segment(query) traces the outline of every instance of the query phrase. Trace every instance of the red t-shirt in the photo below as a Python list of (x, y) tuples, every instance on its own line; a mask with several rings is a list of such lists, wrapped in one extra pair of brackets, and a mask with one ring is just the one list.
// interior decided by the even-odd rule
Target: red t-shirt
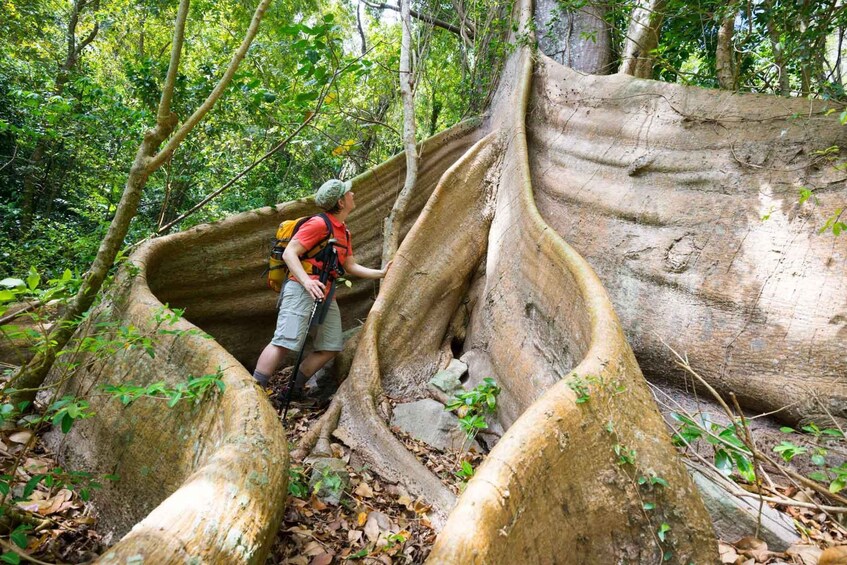
[[(306, 221), (298, 230), (294, 238), (298, 241), (308, 250), (317, 245), (326, 238), (327, 234), (326, 224), (321, 217), (315, 216)], [(342, 223), (332, 214), (326, 214), (330, 221), (333, 231), (333, 237), (338, 241), (335, 245), (339, 264), (343, 265), (346, 260), (352, 253), (352, 244), (348, 237), (347, 225)], [(305, 261), (320, 269), (323, 263), (315, 259), (306, 258)], [(310, 274), (310, 278), (319, 279), (319, 274)], [(292, 275), (290, 280), (296, 280)], [(327, 296), (329, 289), (328, 284), (327, 289)]]

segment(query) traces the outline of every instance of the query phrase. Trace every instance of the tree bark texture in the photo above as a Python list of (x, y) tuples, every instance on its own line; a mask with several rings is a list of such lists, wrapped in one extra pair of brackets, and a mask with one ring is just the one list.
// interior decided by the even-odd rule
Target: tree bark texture
[(582, 7), (571, 12), (564, 12), (556, 0), (538, 0), (535, 4), (535, 16), (538, 32), (538, 45), (541, 51), (556, 61), (579, 71), (594, 74), (608, 74), (613, 72), (611, 31), (610, 26), (603, 20), (607, 10), (606, 2), (590, 1)]
[(406, 159), (406, 176), (404, 184), (385, 222), (383, 241), (384, 245), (382, 257), (382, 265), (387, 264), (393, 257), (397, 250), (400, 240), (397, 225), (402, 222), (417, 180), (418, 158), (416, 143), (416, 132), (414, 74), (412, 62), (412, 56), (410, 0), (400, 0), (402, 33), (399, 72), (400, 92), (403, 105), (403, 142)]
[(737, 73), (733, 40), (734, 33), (735, 13), (730, 13), (722, 21), (718, 31), (716, 50), (716, 75), (721, 89), (728, 90), (735, 90), (737, 87), (736, 82)]
[(647, 79), (652, 78), (652, 72), (654, 60), (652, 51), (658, 47), (659, 33), (663, 18), (664, 0), (641, 0), (632, 12), (623, 51), (621, 65), (618, 72), (624, 74)]
[[(430, 557), (432, 563), (655, 563), (670, 549), (674, 562), (716, 563), (717, 549), (708, 517), (686, 472), (679, 461), (641, 373), (684, 384), (663, 341), (681, 351), (720, 392), (734, 392), (749, 408), (781, 411), (785, 419), (823, 421), (824, 408), (839, 416), (847, 416), (847, 384), (843, 345), (847, 322), (847, 240), (815, 233), (822, 216), (845, 200), (847, 175), (815, 155), (815, 149), (844, 144), (844, 128), (819, 105), (807, 101), (697, 89), (628, 77), (583, 75), (520, 46), (508, 60), (487, 120), (460, 125), (422, 143), (420, 172), (394, 263), (374, 303), (372, 282), (362, 281), (339, 293), (344, 326), (368, 316), (345, 356), (352, 356), (349, 372), (325, 416), (296, 455), (323, 450), (330, 435), (352, 447), (373, 470), (431, 503), (433, 523), (442, 528)], [(125, 284), (148, 289), (120, 307), (148, 318), (164, 301), (186, 310), (189, 321), (216, 337), (187, 358), (174, 355), (172, 373), (196, 361), (238, 372), (231, 387), (249, 407), (267, 404), (242, 370), (233, 369), (227, 354), (251, 366), (274, 329), (276, 296), (263, 288), (267, 243), (279, 221), (315, 210), (309, 199), (244, 214), (160, 239), (154, 255), (135, 257), (141, 272)], [(409, 401), (426, 395), (426, 382), (460, 350), (469, 367), (468, 387), (492, 376), (502, 388), (497, 416), (506, 431), (457, 501), (389, 432), (385, 396)], [(405, 177), (405, 155), (400, 155), (353, 180), (359, 206), (349, 220), (360, 262), (373, 265), (382, 255), (382, 224)], [(156, 457), (135, 445), (131, 431), (140, 423), (122, 414), (120, 437), (129, 439), (112, 453), (105, 449), (113, 424), (87, 420), (80, 429), (95, 442), (68, 441), (64, 456), (104, 465), (117, 459), (130, 469)], [(78, 379), (133, 381), (145, 378), (140, 364), (116, 360), (95, 366)], [(188, 477), (196, 466), (189, 444), (173, 448)], [(125, 493), (141, 493), (149, 486), (140, 470), (121, 485)], [(797, 186), (814, 187), (818, 207), (797, 204)], [(639, 486), (639, 477), (660, 477), (668, 486)], [(107, 510), (122, 501), (105, 492), (99, 502)], [(276, 498), (262, 519), (277, 515), (285, 501)], [(654, 534), (663, 522), (671, 526), (665, 543)], [(251, 468), (243, 453), (231, 459), (239, 469)], [(197, 421), (220, 422), (199, 406)], [(159, 551), (140, 540), (133, 552)], [(521, 29), (526, 29), (529, 6), (522, 4)], [(189, 544), (205, 543), (199, 527)], [(175, 480), (161, 490), (184, 491)], [(643, 512), (643, 502), (656, 504), (652, 513)], [(225, 496), (239, 500), (238, 485)]]

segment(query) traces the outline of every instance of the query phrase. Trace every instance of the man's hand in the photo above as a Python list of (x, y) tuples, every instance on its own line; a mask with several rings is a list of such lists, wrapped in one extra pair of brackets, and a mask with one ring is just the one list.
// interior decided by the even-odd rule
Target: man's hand
[(302, 284), (302, 285), (312, 297), (313, 299), (318, 300), (323, 300), (325, 297), (325, 285), (318, 280), (309, 278), (307, 278), (306, 282)]

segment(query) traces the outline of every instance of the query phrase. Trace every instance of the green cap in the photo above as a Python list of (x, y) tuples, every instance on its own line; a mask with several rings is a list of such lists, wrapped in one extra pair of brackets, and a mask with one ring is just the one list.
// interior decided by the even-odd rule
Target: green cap
[(319, 207), (325, 210), (332, 209), (337, 203), (347, 192), (351, 190), (352, 185), (352, 181), (343, 181), (336, 179), (332, 179), (325, 182), (318, 190), (315, 196), (315, 204)]

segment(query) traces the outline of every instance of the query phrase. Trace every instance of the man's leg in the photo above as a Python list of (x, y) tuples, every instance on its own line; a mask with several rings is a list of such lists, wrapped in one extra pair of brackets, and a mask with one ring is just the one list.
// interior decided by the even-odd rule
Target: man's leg
[(300, 367), (300, 371), (308, 379), (321, 368), (336, 356), (340, 352), (334, 351), (314, 351), (307, 356), (301, 363)]
[(283, 288), (276, 328), (273, 338), (260, 355), (254, 373), (254, 377), (260, 385), (266, 387), (270, 378), (283, 361), (289, 351), (299, 350), (305, 340), (308, 323), (308, 314), (312, 305), (311, 298), (299, 283), (288, 281)]
[(261, 354), (257, 362), (255, 370), (253, 374), (254, 378), (258, 381), (261, 386), (266, 387), (270, 378), (274, 373), (282, 362), (288, 353), (288, 349), (269, 343)]

